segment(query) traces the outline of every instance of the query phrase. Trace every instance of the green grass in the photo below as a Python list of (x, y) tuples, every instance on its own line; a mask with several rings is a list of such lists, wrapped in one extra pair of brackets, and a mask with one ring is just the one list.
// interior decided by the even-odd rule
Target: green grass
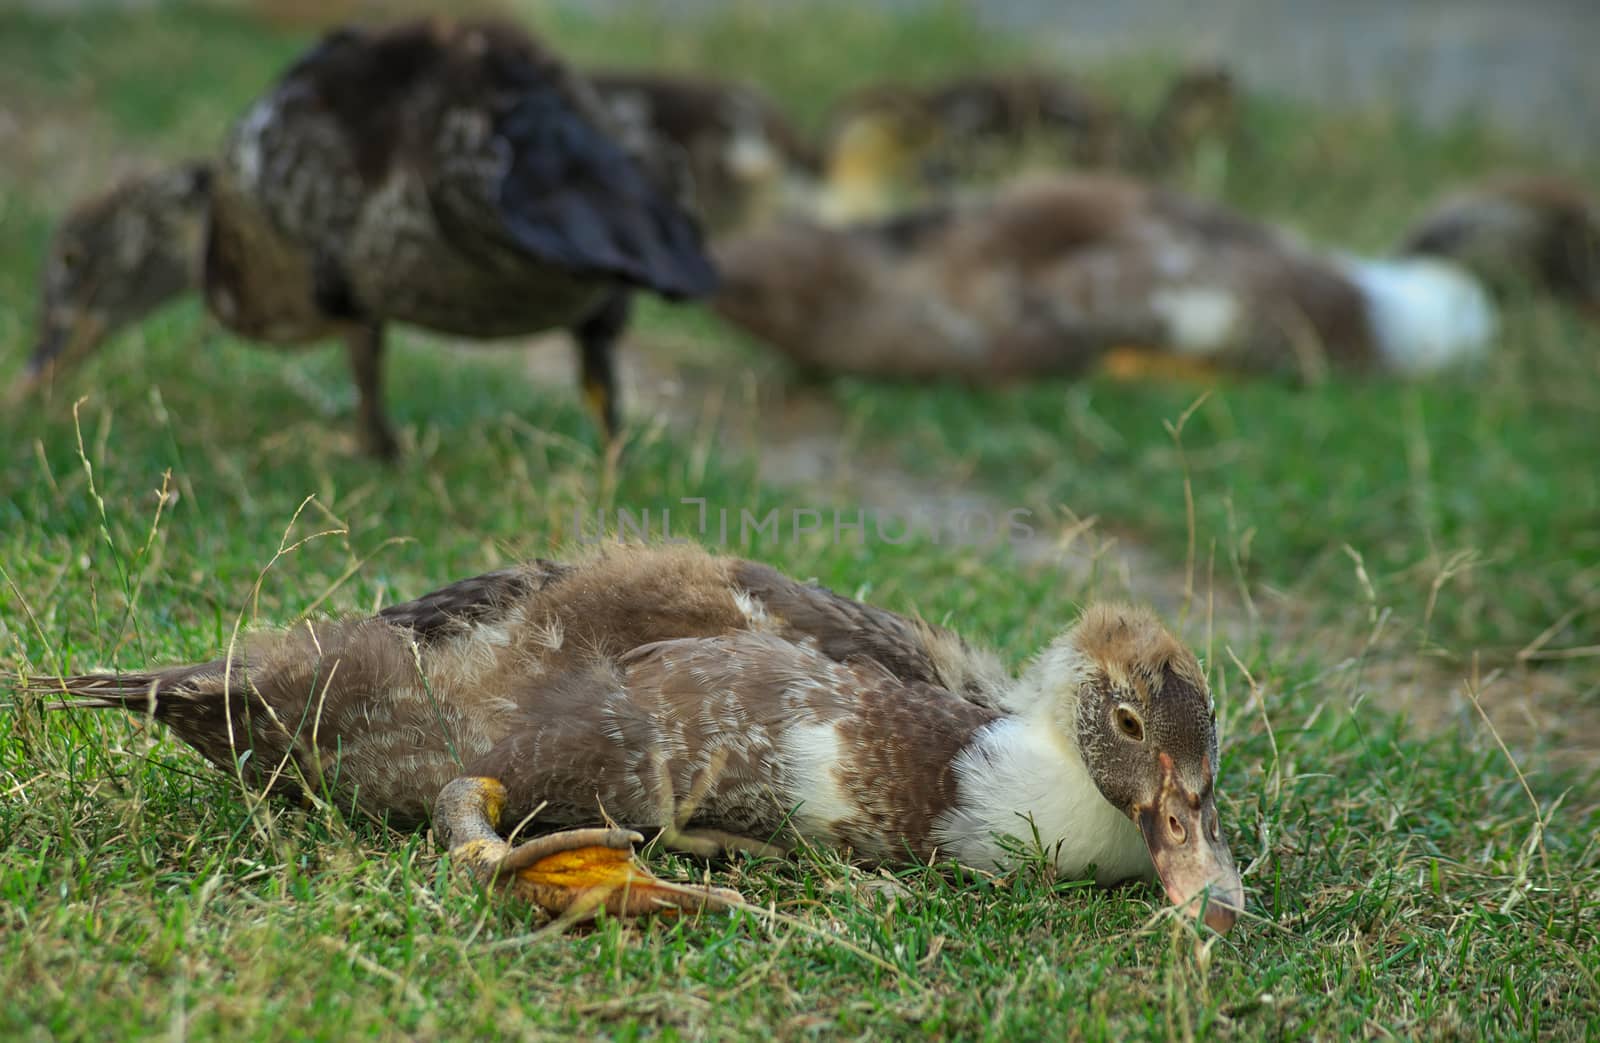
[[(873, 443), (893, 433), (905, 468), (932, 477), (966, 475), (998, 502), (1059, 505), (1150, 541), (1164, 576), (1179, 583), (1192, 537), (1200, 575), (1231, 591), (1235, 568), (1262, 609), (1262, 625), (1228, 651), (1195, 606), (1186, 631), (1205, 653), (1224, 719), (1221, 807), (1257, 918), (1217, 942), (1166, 916), (1154, 888), (1099, 891), (1023, 868), (995, 880), (941, 868), (902, 871), (896, 889), (825, 856), (717, 867), (718, 878), (786, 919), (737, 914), (678, 924), (617, 924), (555, 939), (529, 939), (536, 922), (451, 882), (430, 842), (314, 811), (250, 805), (227, 779), (157, 732), (118, 716), (43, 716), (28, 704), (0, 716), (0, 1036), (616, 1037), (1251, 1038), (1600, 1036), (1600, 801), (1592, 766), (1557, 772), (1560, 733), (1511, 735), (1528, 787), (1473, 712), (1444, 698), (1474, 653), (1503, 688), (1562, 693), (1571, 721), (1595, 721), (1595, 659), (1517, 665), (1513, 654), (1546, 631), (1548, 649), (1595, 644), (1600, 563), (1593, 430), (1600, 389), (1598, 339), (1558, 310), (1533, 302), (1513, 310), (1502, 353), (1484, 379), (1410, 387), (1340, 382), (1308, 390), (1244, 383), (1221, 386), (1171, 435), (1199, 389), (1088, 383), (991, 392), (837, 384), (848, 427)], [(172, 309), (110, 346), (41, 408), (0, 417), (0, 637), (7, 669), (48, 669), (210, 657), (239, 619), (286, 623), (306, 612), (362, 611), (524, 555), (558, 553), (573, 537), (573, 513), (607, 505), (660, 508), (689, 495), (758, 511), (816, 503), (817, 491), (774, 489), (721, 441), (673, 436), (641, 416), (618, 473), (607, 474), (569, 389), (531, 387), (515, 351), (448, 352), (405, 336), (393, 359), (391, 405), (413, 448), (397, 469), (377, 469), (352, 453), (350, 389), (337, 351), (283, 357), (209, 332), (193, 304)], [(167, 156), (201, 147), (299, 42), (224, 11), (185, 9), (53, 20), (8, 14), (0, 40), (0, 89), (67, 109), (90, 105), (122, 149)], [(1214, 186), (1229, 199), (1355, 247), (1380, 248), (1431, 192), (1476, 169), (1528, 158), (1474, 130), (1428, 137), (1381, 114), (1322, 119), (1259, 100), (1250, 105), (1252, 140)], [(1019, 43), (977, 36), (956, 7), (893, 22), (840, 10), (824, 39), (752, 3), (697, 28), (638, 14), (613, 23), (570, 12), (541, 23), (578, 55), (700, 64), (757, 77), (813, 121), (832, 97), (877, 68), (921, 76), (1022, 53)], [(890, 606), (948, 620), (1018, 660), (1064, 624), (1091, 590), (1043, 564), (952, 546), (833, 546), (817, 539), (751, 547), (752, 555)], [(0, 211), (0, 368), (9, 373), (26, 352), (35, 268), (57, 197), (30, 181)], [(648, 308), (636, 350), (688, 342), (724, 367), (767, 364), (700, 314)], [(1427, 730), (1393, 713), (1389, 688), (1420, 658), (1445, 709)], [(1319, 625), (1289, 637), (1275, 618), (1292, 604)], [(1354, 659), (1377, 617), (1400, 639)], [(1150, 97), (1137, 69), (1114, 77)]]

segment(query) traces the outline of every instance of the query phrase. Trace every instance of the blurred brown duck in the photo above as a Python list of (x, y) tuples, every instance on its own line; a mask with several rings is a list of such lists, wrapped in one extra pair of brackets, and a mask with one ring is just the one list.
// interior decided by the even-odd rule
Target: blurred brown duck
[(835, 372), (906, 378), (952, 377), (979, 382), (1082, 371), (1102, 362), (1138, 374), (1152, 353), (1179, 371), (1285, 371), (1315, 377), (1328, 366), (1417, 374), (1475, 362), (1486, 356), (1497, 322), (1490, 290), (1511, 274), (1595, 312), (1600, 301), (1600, 214), (1578, 188), (1551, 178), (1504, 178), (1452, 197), (1421, 219), (1394, 258), (1365, 259), (1314, 250), (1278, 229), (1210, 204), (1124, 178), (1088, 175), (1021, 182), (989, 198), (915, 211), (887, 220), (839, 229), (801, 220), (730, 240), (717, 249), (725, 283), (712, 305), (719, 315), (808, 367)]
[(639, 135), (645, 146), (666, 141), (682, 148), (694, 181), (696, 207), (714, 235), (757, 223), (785, 207), (799, 205), (813, 193), (821, 166), (817, 148), (783, 113), (773, 100), (752, 85), (687, 74), (634, 69), (588, 69), (583, 73), (625, 133)]
[[(1214, 796), (1218, 757), (1212, 697), (1197, 659), (1143, 609), (1094, 606), (1016, 677), (953, 632), (799, 583), (760, 563), (709, 556), (696, 548), (614, 548), (571, 566), (541, 561), (476, 577), (367, 617), (253, 634), (219, 660), (134, 674), (31, 679), (31, 690), (70, 696), (60, 707), (111, 707), (149, 714), (250, 788), (316, 795), (404, 828), (431, 820), (461, 862), (558, 912), (698, 907), (734, 896), (658, 881), (626, 856), (647, 830), (664, 846), (706, 857), (733, 851), (779, 853), (802, 841), (850, 852), (866, 862), (926, 861), (944, 855), (985, 869), (1009, 862), (1007, 837), (1019, 837), (1066, 875), (1094, 869), (1101, 884), (1158, 875), (1172, 900), (1225, 931), (1243, 908), (1240, 879), (1220, 830)], [(567, 828), (513, 849), (500, 833), (531, 816), (535, 829)]]
[(979, 74), (922, 86), (891, 83), (872, 85), (845, 97), (832, 114), (819, 214), (832, 222), (884, 216), (909, 200), (948, 193), (956, 181), (992, 181), (1037, 162), (1083, 170), (1125, 170), (1161, 175), (1182, 163), (1206, 141), (1225, 141), (1236, 131), (1238, 95), (1230, 73), (1215, 66), (1196, 66), (1174, 77), (1150, 122), (1142, 123), (1116, 103), (1071, 76), (1035, 71), (1007, 74)]
[(1516, 173), (1498, 175), (1448, 194), (1405, 234), (1400, 247), (1405, 256), (1438, 258), (1472, 272), (1494, 290), (1527, 289), (1546, 291), (1600, 323), (1600, 199), (1584, 187), (1566, 178), (1546, 174)]
[[(25, 380), (31, 385), (197, 281), (214, 316), (243, 336), (283, 345), (342, 337), (357, 383), (362, 433), (371, 451), (390, 456), (397, 446), (382, 403), (381, 370), (385, 323), (398, 320), (465, 337), (492, 338), (570, 327), (579, 342), (584, 390), (609, 434), (618, 422), (612, 355), (627, 318), (630, 292), (641, 288), (675, 299), (704, 295), (716, 284), (697, 223), (672, 197), (670, 173), (626, 152), (612, 137), (604, 107), (551, 51), (508, 23), (429, 20), (377, 30), (336, 30), (301, 58), (233, 127), (217, 164), (194, 164), (119, 188), (69, 214), (55, 237), (45, 271), (42, 331)], [(203, 263), (189, 251), (203, 239)]]

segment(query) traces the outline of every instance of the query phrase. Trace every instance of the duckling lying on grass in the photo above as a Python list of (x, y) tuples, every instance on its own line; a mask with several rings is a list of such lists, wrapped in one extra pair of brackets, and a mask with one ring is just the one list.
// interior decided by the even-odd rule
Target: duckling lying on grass
[(85, 355), (104, 338), (193, 286), (202, 287), (211, 313), (242, 336), (278, 344), (300, 344), (336, 336), (345, 340), (359, 395), (361, 434), (370, 452), (391, 457), (398, 447), (382, 402), (383, 324), (396, 320), (466, 337), (495, 338), (570, 327), (579, 342), (584, 390), (608, 437), (619, 424), (612, 353), (628, 318), (630, 292), (638, 287), (675, 299), (705, 295), (717, 282), (695, 219), (674, 200), (670, 176), (651, 155), (631, 156), (612, 137), (604, 107), (550, 50), (509, 24), (436, 21), (332, 33), (297, 61), (233, 128), (219, 162), (202, 161), (125, 185), (76, 209), (60, 226), (45, 268), (40, 338), (21, 386), (25, 390), (49, 379), (62, 364)]
[(1542, 287), (1600, 317), (1600, 210), (1574, 185), (1549, 177), (1502, 178), (1447, 198), (1406, 236), (1399, 257), (1367, 259), (1315, 250), (1274, 227), (1223, 208), (1126, 178), (1088, 175), (1024, 180), (989, 197), (913, 211), (882, 221), (838, 228), (797, 220), (725, 241), (715, 251), (725, 280), (712, 305), (716, 313), (812, 370), (913, 379), (951, 377), (977, 382), (1081, 373), (1104, 362), (1151, 354), (1192, 375), (1224, 369), (1317, 376), (1330, 367), (1414, 375), (1480, 362), (1487, 355), (1497, 324), (1491, 291), (1509, 276)]
[[(720, 904), (734, 895), (659, 881), (626, 855), (648, 830), (665, 846), (705, 857), (735, 851), (778, 853), (804, 841), (882, 864), (952, 857), (978, 868), (1006, 864), (1013, 838), (1035, 844), (1061, 874), (1093, 873), (1100, 884), (1158, 875), (1172, 901), (1225, 932), (1243, 909), (1241, 882), (1218, 822), (1215, 795), (1218, 751), (1212, 695), (1196, 658), (1143, 609), (1093, 606), (1016, 677), (953, 632), (799, 583), (760, 563), (709, 556), (699, 549), (620, 547), (572, 566), (542, 561), (469, 579), (369, 617), (253, 634), (219, 660), (136, 673), (28, 679), (28, 691), (68, 697), (54, 709), (112, 707), (153, 715), (208, 759), (254, 788), (323, 798), (406, 829), (431, 819), (456, 861), (555, 912), (580, 916), (604, 907), (619, 915)], [(501, 833), (530, 817), (534, 828), (566, 827), (513, 848)]]

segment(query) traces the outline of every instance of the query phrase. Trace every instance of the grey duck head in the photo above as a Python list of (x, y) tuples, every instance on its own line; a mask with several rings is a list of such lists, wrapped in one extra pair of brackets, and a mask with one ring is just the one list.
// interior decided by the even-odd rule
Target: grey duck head
[(51, 241), (41, 276), (41, 304), (38, 339), (16, 390), (26, 392), (49, 381), (58, 370), (83, 358), (114, 333), (198, 285), (201, 250), (210, 198), (211, 170), (205, 163), (191, 162), (125, 181), (103, 194), (77, 204), (62, 220)]

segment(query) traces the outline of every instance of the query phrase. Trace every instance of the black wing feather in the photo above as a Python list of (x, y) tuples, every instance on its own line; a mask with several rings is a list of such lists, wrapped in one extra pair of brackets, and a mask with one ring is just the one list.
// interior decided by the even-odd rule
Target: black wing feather
[(675, 299), (703, 296), (717, 288), (717, 273), (705, 250), (697, 221), (665, 193), (622, 148), (589, 122), (552, 86), (530, 87), (498, 122), (498, 135), (511, 148), (511, 161), (500, 186), (498, 205), (507, 231), (521, 248), (537, 258), (578, 273), (611, 276)]

